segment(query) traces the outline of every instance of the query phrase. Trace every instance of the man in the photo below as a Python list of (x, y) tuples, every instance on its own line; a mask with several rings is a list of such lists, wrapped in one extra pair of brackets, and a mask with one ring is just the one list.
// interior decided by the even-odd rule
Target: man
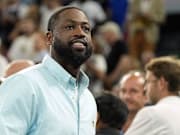
[(119, 86), (120, 84), (119, 89), (120, 89), (119, 92), (120, 98), (125, 102), (128, 107), (129, 113), (128, 118), (123, 128), (123, 130), (125, 133), (127, 129), (128, 129), (132, 122), (135, 116), (140, 109), (144, 106), (147, 101), (146, 95), (145, 93), (144, 86), (145, 78), (143, 72), (139, 71), (131, 71), (124, 75), (120, 81)]
[(159, 36), (159, 28), (162, 23), (165, 22), (166, 13), (165, 11), (164, 0), (129, 0), (129, 6), (127, 18), (128, 32), (129, 50), (129, 54), (141, 61), (142, 61), (142, 64), (146, 64), (149, 60), (155, 56), (156, 45), (158, 44)]
[(89, 80), (83, 71), (80, 70), (80, 66), (88, 59), (92, 52), (91, 30), (88, 19), (82, 10), (74, 7), (64, 7), (52, 15), (48, 25), (47, 42), (51, 49), (51, 57), (47, 56), (43, 59), (42, 63), (25, 71), (8, 78), (0, 87), (0, 133), (3, 135), (66, 135), (91, 135), (95, 134), (95, 127), (97, 111), (95, 101), (92, 95), (87, 89)]
[(104, 42), (109, 46), (105, 46), (106, 48), (107, 49), (111, 51), (106, 54), (107, 71), (106, 73), (102, 75), (100, 74), (99, 78), (103, 81), (105, 89), (110, 90), (112, 89), (114, 84), (119, 80), (119, 77), (126, 73), (128, 71), (136, 67), (137, 67), (136, 60), (135, 60), (128, 55), (128, 50), (127, 46), (124, 41), (122, 33), (118, 24), (115, 23), (110, 21), (111, 22), (107, 22), (104, 24), (99, 28), (99, 32), (101, 35)]
[(178, 95), (178, 93), (180, 89), (180, 61), (177, 59), (170, 57), (163, 57), (159, 58), (156, 58), (151, 60), (146, 66), (146, 78), (145, 89), (147, 90), (147, 94), (152, 104), (156, 104), (155, 105), (143, 108), (141, 111), (139, 111), (130, 127), (126, 133), (125, 135), (179, 135), (180, 133), (180, 127), (179, 129), (180, 121), (180, 116), (179, 118), (180, 110), (180, 98)]
[(112, 95), (113, 94), (107, 93), (103, 93), (102, 95), (96, 98), (97, 107), (98, 113), (98, 118), (96, 127), (97, 129), (96, 135), (120, 135), (120, 132), (127, 118), (128, 114), (128, 109), (126, 105), (117, 97)]

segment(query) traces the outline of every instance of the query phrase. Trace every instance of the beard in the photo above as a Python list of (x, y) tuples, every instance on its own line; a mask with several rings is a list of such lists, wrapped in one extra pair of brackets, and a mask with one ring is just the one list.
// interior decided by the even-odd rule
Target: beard
[(85, 49), (84, 51), (80, 51), (76, 50), (71, 46), (73, 45), (72, 41), (66, 43), (61, 40), (57, 38), (54, 39), (54, 45), (53, 43), (52, 48), (58, 57), (60, 59), (66, 63), (71, 65), (75, 68), (79, 68), (91, 55), (93, 50), (91, 43), (87, 42), (86, 47), (85, 45)]

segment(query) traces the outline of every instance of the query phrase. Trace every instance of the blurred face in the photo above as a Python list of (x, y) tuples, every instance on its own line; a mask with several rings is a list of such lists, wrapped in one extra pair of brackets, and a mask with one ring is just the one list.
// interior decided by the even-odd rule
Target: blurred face
[(147, 92), (147, 96), (149, 101), (153, 104), (156, 104), (158, 102), (160, 94), (160, 82), (159, 82), (160, 80), (156, 78), (152, 72), (148, 71), (147, 70), (146, 77), (145, 88)]
[(29, 19), (26, 19), (22, 20), (22, 22), (20, 24), (21, 31), (22, 33), (27, 35), (32, 34), (35, 30), (36, 27), (34, 22), (32, 21), (34, 20)]
[(116, 40), (115, 36), (116, 38), (116, 34), (113, 33), (115, 32), (109, 31), (105, 32), (103, 32), (101, 33), (103, 38), (107, 44), (111, 46), (115, 44), (114, 43)]
[(59, 19), (56, 24), (55, 29), (53, 33), (54, 39), (53, 38), (52, 48), (58, 57), (62, 60), (67, 63), (69, 63), (76, 68), (80, 66), (82, 64), (89, 58), (92, 53), (93, 47), (92, 49), (91, 30), (90, 25), (87, 18), (83, 12), (79, 10), (75, 9), (67, 9), (60, 14)]
[(141, 77), (143, 76), (137, 76), (131, 75), (133, 76), (126, 77), (122, 79), (120, 89), (120, 97), (126, 104), (127, 105), (130, 112), (131, 113), (135, 113), (144, 106), (146, 102), (146, 98), (144, 90), (144, 78)]

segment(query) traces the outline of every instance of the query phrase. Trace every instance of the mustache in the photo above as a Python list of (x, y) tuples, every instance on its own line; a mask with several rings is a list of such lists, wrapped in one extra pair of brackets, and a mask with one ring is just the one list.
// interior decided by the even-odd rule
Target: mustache
[(70, 44), (77, 43), (81, 43), (85, 46), (88, 46), (88, 40), (85, 38), (75, 38), (71, 40), (70, 39)]

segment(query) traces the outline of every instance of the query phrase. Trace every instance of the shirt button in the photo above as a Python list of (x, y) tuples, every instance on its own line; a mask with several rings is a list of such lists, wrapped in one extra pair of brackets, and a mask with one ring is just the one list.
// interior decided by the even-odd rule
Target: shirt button
[(75, 98), (76, 97), (72, 96), (72, 99), (75, 100)]

